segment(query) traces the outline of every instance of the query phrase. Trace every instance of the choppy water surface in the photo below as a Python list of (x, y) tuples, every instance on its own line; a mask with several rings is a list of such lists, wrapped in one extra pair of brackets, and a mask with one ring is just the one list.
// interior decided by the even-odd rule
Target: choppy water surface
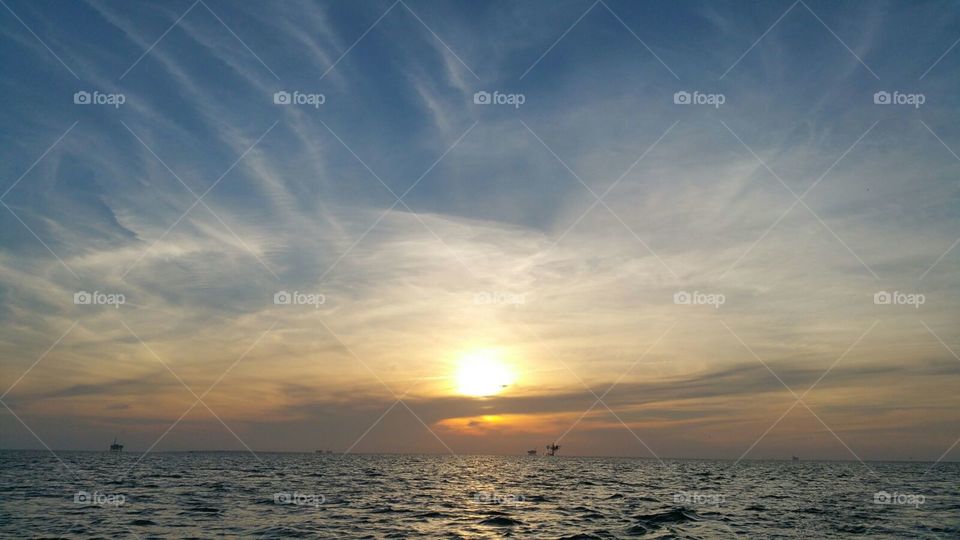
[(960, 464), (942, 464), (925, 476), (929, 463), (869, 463), (875, 475), (858, 463), (818, 462), (744, 462), (735, 467), (728, 461), (622, 459), (618, 458), (269, 454), (211, 453), (163, 453), (146, 455), (139, 464), (140, 454), (57, 452), (65, 465), (47, 452), (0, 451), (0, 537), (112, 537), (393, 538), (424, 537), (451, 538), (738, 538), (960, 538)]

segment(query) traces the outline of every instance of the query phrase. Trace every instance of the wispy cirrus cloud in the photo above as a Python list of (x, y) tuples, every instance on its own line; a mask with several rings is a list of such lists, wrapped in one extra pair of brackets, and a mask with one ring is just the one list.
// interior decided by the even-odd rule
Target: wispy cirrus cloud
[[(199, 4), (159, 41), (190, 3), (139, 7), (101, 1), (55, 7), (13, 2), (11, 6), (80, 75), (79, 83), (13, 18), (0, 23), (8, 72), (3, 81), (4, 191), (74, 122), (78, 123), (2, 200), (14, 214), (0, 207), (0, 351), (6, 359), (0, 379), (13, 383), (74, 320), (79, 326), (12, 390), (9, 398), (27, 418), (55, 431), (58, 416), (75, 409), (91, 427), (75, 439), (92, 448), (119, 423), (146, 441), (189, 395), (143, 346), (156, 351), (192, 388), (212, 383), (268, 326), (276, 329), (223, 380), (230, 391), (211, 395), (211, 407), (247, 427), (243, 437), (268, 443), (284, 433), (290, 450), (313, 442), (291, 435), (313, 420), (346, 448), (358, 434), (336, 425), (369, 424), (389, 406), (391, 393), (411, 389), (411, 406), (433, 426), (492, 413), (560, 425), (593, 402), (580, 381), (601, 390), (631, 369), (606, 402), (632, 427), (654, 427), (676, 452), (705, 424), (737, 427), (717, 452), (749, 445), (790, 403), (757, 412), (742, 403), (747, 395), (788, 394), (753, 355), (768, 362), (789, 386), (815, 381), (876, 319), (881, 326), (821, 382), (824, 414), (852, 428), (867, 401), (891, 411), (904, 400), (946, 422), (950, 413), (928, 395), (957, 375), (943, 366), (956, 342), (956, 210), (956, 80), (949, 55), (920, 82), (918, 78), (955, 39), (935, 9), (910, 11), (911, 24), (930, 24), (923, 40), (907, 42), (894, 29), (903, 9), (809, 4), (839, 39), (805, 8), (789, 14), (720, 80), (720, 76), (788, 7), (768, 5), (755, 12), (695, 4), (659, 8), (616, 4), (594, 10), (557, 42), (587, 6), (566, 2), (548, 10), (536, 5), (397, 5), (378, 22), (389, 5)], [(452, 396), (450, 378), (460, 354), (482, 346), (506, 348), (520, 378), (496, 405)], [(946, 445), (913, 416), (893, 419), (862, 428), (904, 440), (926, 433), (925, 453), (937, 457)], [(125, 93), (120, 109), (73, 105), (70, 96), (80, 89)], [(73, 304), (74, 292), (120, 291), (128, 302), (117, 309)], [(926, 92), (924, 108), (876, 105), (875, 91)], [(925, 294), (923, 308), (876, 305), (872, 295), (882, 290)], [(598, 408), (582, 426), (605, 435), (583, 451), (599, 453), (617, 420)], [(322, 92), (326, 101), (319, 107), (274, 104), (274, 91)], [(319, 307), (275, 305), (272, 295), (281, 290), (325, 295)], [(678, 91), (724, 94), (722, 108), (674, 104)], [(474, 104), (476, 91), (525, 94), (522, 107)], [(677, 305), (677, 291), (724, 294), (722, 307)], [(675, 322), (677, 328), (631, 370), (641, 353)], [(522, 303), (477, 303), (477, 296), (524, 299)], [(888, 394), (897, 381), (910, 377), (905, 396)], [(675, 78), (622, 24), (626, 24), (680, 79)], [(17, 431), (12, 446), (31, 446), (29, 434)], [(411, 437), (404, 448), (423, 449), (434, 443)], [(490, 451), (528, 443), (516, 435)], [(404, 424), (390, 412), (384, 434)], [(521, 80), (521, 75), (553, 43), (557, 45)], [(842, 455), (826, 444), (809, 454)], [(191, 415), (183, 429), (207, 425)]]

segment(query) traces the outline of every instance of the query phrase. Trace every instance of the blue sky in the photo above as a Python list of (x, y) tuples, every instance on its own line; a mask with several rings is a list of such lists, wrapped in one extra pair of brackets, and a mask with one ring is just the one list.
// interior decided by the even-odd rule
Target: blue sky
[[(397, 2), (4, 2), (0, 11), (2, 128), (0, 235), (0, 374), (9, 408), (0, 417), (5, 447), (96, 448), (119, 431), (134, 447), (308, 450), (326, 440), (340, 449), (446, 451), (428, 429), (457, 451), (507, 452), (563, 435), (575, 453), (649, 455), (639, 438), (664, 455), (739, 457), (795, 400), (784, 386), (815, 390), (756, 446), (755, 457), (775, 457), (800, 444), (806, 456), (939, 459), (958, 436), (955, 391), (960, 373), (957, 280), (960, 229), (957, 10), (950, 2)], [(505, 393), (482, 401), (458, 396), (447, 381), (464, 354), (493, 348), (501, 351), (517, 377)], [(74, 304), (77, 291), (121, 292), (127, 301), (118, 308)], [(283, 290), (324, 294), (321, 307), (274, 305), (273, 294)], [(722, 307), (676, 305), (679, 290), (723, 294)], [(872, 297), (880, 291), (925, 295), (923, 305), (876, 305)], [(120, 106), (74, 104), (77, 91), (124, 95)], [(275, 104), (279, 91), (324, 95), (320, 106)], [(524, 96), (521, 106), (475, 104), (477, 91)], [(721, 106), (675, 104), (676, 92), (724, 96)], [(924, 97), (921, 106), (875, 103), (876, 92)], [(167, 427), (212, 383), (209, 397), (158, 442)], [(477, 294), (524, 299), (521, 305), (478, 305)], [(368, 435), (363, 432), (406, 390), (410, 409), (392, 408)], [(500, 427), (469, 423), (469, 419), (498, 413), (508, 419)], [(580, 415), (610, 384), (609, 406)]]

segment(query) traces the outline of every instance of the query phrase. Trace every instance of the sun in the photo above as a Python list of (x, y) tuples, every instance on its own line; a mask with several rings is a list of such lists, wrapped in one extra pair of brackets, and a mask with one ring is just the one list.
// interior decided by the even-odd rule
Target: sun
[(458, 393), (465, 395), (477, 397), (494, 396), (513, 384), (515, 378), (510, 368), (503, 360), (503, 355), (499, 350), (491, 349), (474, 350), (459, 359), (456, 374), (456, 388)]

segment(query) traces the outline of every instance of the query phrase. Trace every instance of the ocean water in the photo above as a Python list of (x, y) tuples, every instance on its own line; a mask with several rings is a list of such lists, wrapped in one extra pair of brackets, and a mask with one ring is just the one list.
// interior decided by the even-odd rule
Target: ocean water
[(926, 475), (929, 463), (873, 463), (819, 462), (728, 461), (526, 456), (349, 455), (242, 453), (132, 453), (56, 452), (63, 463), (46, 451), (0, 451), (0, 538), (544, 538), (960, 538), (960, 463), (940, 464)]

